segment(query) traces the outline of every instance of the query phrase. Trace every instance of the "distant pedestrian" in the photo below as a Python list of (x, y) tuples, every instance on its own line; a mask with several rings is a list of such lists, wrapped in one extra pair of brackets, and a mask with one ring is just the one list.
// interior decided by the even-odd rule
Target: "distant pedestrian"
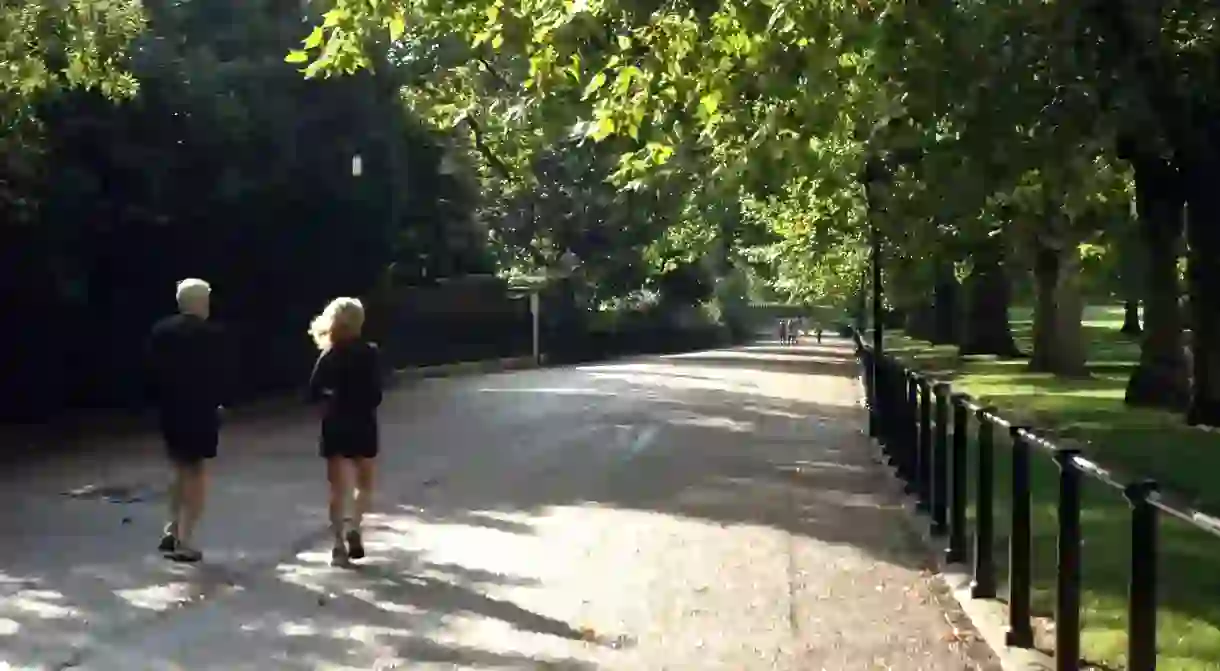
[[(329, 489), (329, 515), (333, 541), (332, 560), (333, 565), (345, 565), (349, 559), (359, 559), (365, 556), (362, 533), (363, 516), (370, 510), (374, 488), (375, 460), (379, 451), (379, 432), (377, 411), (383, 397), (378, 348), (361, 337), (366, 314), (360, 301), (353, 298), (336, 298), (311, 324), (310, 333), (321, 351), (309, 383), (309, 399), (322, 405), (320, 454), (326, 460)], [(354, 499), (351, 525), (345, 528), (348, 499)]]
[(822, 344), (823, 334), (823, 328), (819, 325), (816, 329), (816, 339), (818, 344)]
[(779, 340), (781, 344), (787, 344), (788, 340), (788, 325), (786, 320), (780, 319), (778, 322), (778, 330)]
[(158, 548), (172, 560), (186, 562), (200, 561), (202, 554), (194, 544), (194, 532), (204, 510), (207, 485), (205, 462), (217, 456), (221, 410), (230, 401), (232, 364), (222, 329), (210, 320), (211, 287), (201, 279), (187, 279), (178, 283), (176, 294), (178, 314), (159, 321), (152, 330), (147, 349), (148, 382), (154, 402), (159, 412), (159, 423), (168, 457), (173, 467), (173, 479), (169, 494), (169, 519)]

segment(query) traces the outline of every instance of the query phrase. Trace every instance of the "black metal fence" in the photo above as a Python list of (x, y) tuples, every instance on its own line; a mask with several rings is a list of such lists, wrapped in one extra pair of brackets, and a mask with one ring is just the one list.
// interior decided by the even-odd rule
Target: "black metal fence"
[[(1055, 662), (1057, 671), (1075, 671), (1081, 668), (1082, 547), (1081, 498), (1083, 480), (1088, 477), (1124, 495), (1131, 508), (1128, 589), (1127, 668), (1133, 671), (1151, 671), (1157, 668), (1158, 524), (1161, 514), (1176, 518), (1220, 539), (1220, 520), (1174, 501), (1151, 480), (1127, 480), (1081, 456), (1078, 449), (1057, 445), (1026, 427), (1001, 417), (994, 408), (981, 406), (965, 394), (953, 393), (951, 386), (912, 369), (890, 356), (876, 357), (857, 332), (854, 337), (867, 395), (870, 433), (879, 442), (888, 461), (917, 502), (917, 509), (929, 516), (933, 534), (946, 542), (945, 558), (950, 564), (971, 560), (973, 598), (997, 597), (996, 524), (996, 434), (1003, 430), (1011, 439), (1011, 492), (1007, 568), (1008, 614), (1007, 645), (1032, 648), (1034, 641), (1031, 598), (1033, 583), (1031, 461), (1036, 454), (1049, 454), (1058, 465), (1057, 532), (1057, 576), (1055, 588)], [(974, 473), (968, 472), (967, 452), (973, 427), (976, 451)], [(974, 522), (968, 523), (969, 490), (974, 492)]]

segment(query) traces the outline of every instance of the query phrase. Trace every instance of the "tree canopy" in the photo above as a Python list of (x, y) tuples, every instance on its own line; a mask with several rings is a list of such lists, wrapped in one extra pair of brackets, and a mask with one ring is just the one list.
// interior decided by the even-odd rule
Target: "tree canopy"
[[(488, 165), (526, 189), (530, 157), (570, 142), (606, 145), (619, 156), (609, 179), (623, 192), (683, 185), (681, 215), (654, 247), (703, 254), (742, 223), (764, 221), (765, 235), (732, 245), (731, 255), (770, 263), (776, 283), (792, 296), (859, 293), (866, 226), (876, 227), (883, 241), (891, 307), (907, 310), (949, 300), (953, 285), (962, 277), (994, 277), (995, 263), (1031, 270), (1038, 288), (1033, 366), (1065, 374), (1084, 372), (1079, 300), (1081, 263), (1130, 219), (1139, 162), (1167, 156), (1181, 176), (1193, 219), (1203, 221), (1220, 211), (1203, 185), (1220, 165), (1220, 136), (1216, 122), (1216, 8), (1199, 2), (1010, 2), (842, 2), (835, 0), (702, 1), (592, 0), (338, 1), (290, 56), (310, 77), (350, 72), (371, 65), (369, 54), (388, 52), (420, 65), (412, 93), (426, 99), (431, 119), (443, 128), (469, 127)], [(1188, 228), (1194, 295), (1220, 283), (1220, 273), (1206, 255), (1217, 243), (1203, 223)], [(1220, 380), (1220, 354), (1209, 354), (1196, 337), (1195, 405), (1220, 415), (1220, 397), (1209, 380)], [(1220, 331), (1220, 316), (1198, 307), (1192, 323), (1201, 336)], [(714, 212), (741, 211), (730, 227)]]

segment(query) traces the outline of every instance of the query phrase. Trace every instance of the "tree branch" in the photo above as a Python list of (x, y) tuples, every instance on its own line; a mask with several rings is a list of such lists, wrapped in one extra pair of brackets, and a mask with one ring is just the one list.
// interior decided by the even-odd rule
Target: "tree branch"
[(511, 173), (507, 166), (490, 148), (484, 140), (481, 129), (477, 122), (468, 115), (462, 118), (468, 125), (473, 135), (476, 148), (489, 164), (495, 170), (504, 178), (509, 178)]
[(481, 56), (477, 59), (483, 66), (489, 74), (491, 74), (505, 89), (512, 89), (514, 88), (502, 74), (487, 60)]

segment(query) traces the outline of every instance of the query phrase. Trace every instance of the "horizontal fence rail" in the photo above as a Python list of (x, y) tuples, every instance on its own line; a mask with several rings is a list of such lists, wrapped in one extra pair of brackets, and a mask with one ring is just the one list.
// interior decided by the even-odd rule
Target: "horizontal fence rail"
[[(1163, 513), (1220, 539), (1220, 518), (1204, 513), (1161, 491), (1155, 480), (1127, 478), (1084, 457), (1077, 448), (1058, 444), (1027, 427), (1014, 423), (952, 388), (884, 354), (878, 358), (857, 330), (853, 337), (865, 384), (870, 431), (909, 494), (916, 497), (917, 510), (929, 516), (934, 537), (945, 542), (945, 559), (951, 563), (965, 561), (973, 533), (971, 597), (997, 597), (997, 568), (994, 555), (995, 527), (995, 455), (997, 431), (1006, 431), (1011, 438), (1011, 497), (1008, 546), (1008, 626), (1005, 639), (1009, 646), (1032, 647), (1034, 643), (1031, 608), (1033, 555), (1032, 548), (1031, 458), (1049, 455), (1058, 466), (1057, 535), (1058, 549), (1055, 594), (1055, 662), (1057, 671), (1078, 671), (1081, 667), (1081, 608), (1082, 486), (1085, 479), (1098, 482), (1126, 498), (1131, 510), (1128, 592), (1128, 670), (1153, 671), (1157, 668), (1158, 521)], [(968, 472), (967, 453), (972, 424), (977, 452), (975, 473)], [(975, 521), (970, 529), (967, 514), (969, 483), (974, 482)]]

